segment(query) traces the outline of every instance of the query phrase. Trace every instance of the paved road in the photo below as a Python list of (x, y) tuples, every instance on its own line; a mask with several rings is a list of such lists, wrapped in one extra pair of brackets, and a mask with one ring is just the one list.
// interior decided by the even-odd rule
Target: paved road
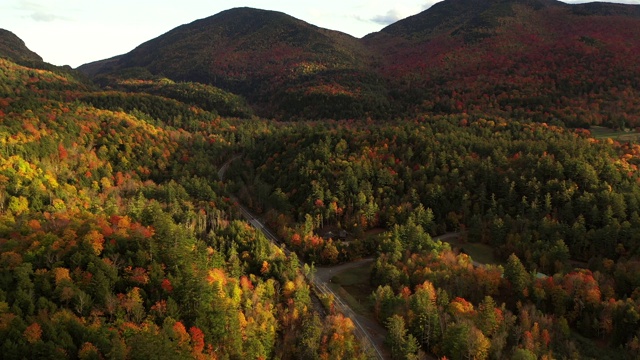
[[(327, 285), (333, 277), (348, 270), (359, 267), (374, 261), (373, 257), (330, 267), (317, 267), (316, 272), (311, 280), (316, 290), (322, 295), (331, 294), (335, 299), (334, 304), (343, 314), (351, 319), (356, 328), (356, 335), (363, 344), (365, 349), (370, 349), (371, 354), (379, 359), (385, 359), (390, 358), (383, 344), (385, 340), (387, 331), (378, 322), (365, 316), (355, 313), (348, 305), (344, 299), (330, 289)], [(264, 234), (266, 238), (285, 252), (285, 254), (290, 255), (290, 251), (281, 245), (280, 239), (272, 232), (254, 215), (237, 201), (237, 199), (233, 198), (242, 214), (249, 223)], [(462, 234), (459, 232), (453, 232), (434, 237), (433, 240), (438, 240), (446, 242), (450, 242), (458, 238)], [(218, 175), (221, 180), (224, 180), (224, 175), (231, 162), (240, 157), (240, 155), (236, 155), (225, 163), (218, 171)], [(473, 265), (477, 267), (481, 267), (485, 265), (473, 261)], [(428, 355), (427, 355), (427, 359), (436, 359)], [(301, 268), (305, 265), (300, 261)]]
[[(376, 323), (365, 317), (360, 316), (354, 312), (340, 296), (332, 291), (327, 285), (329, 278), (327, 280), (326, 275), (322, 277), (314, 276), (311, 280), (315, 288), (315, 291), (324, 296), (329, 294), (333, 296), (334, 300), (334, 304), (341, 313), (353, 321), (355, 328), (355, 335), (361, 342), (365, 350), (378, 359), (384, 359), (388, 358), (383, 351), (384, 335), (386, 332)], [(275, 236), (262, 222), (243, 206), (236, 201), (237, 205), (245, 219), (253, 226), (264, 234), (266, 238), (281, 249), (288, 255), (290, 255), (290, 251), (281, 245), (280, 239)], [(357, 266), (352, 263), (343, 265), (343, 270)], [(301, 268), (305, 265), (300, 261)]]
[[(354, 312), (349, 307), (351, 314), (357, 321), (364, 331), (368, 333), (371, 340), (380, 351), (382, 358), (390, 358), (390, 354), (386, 351), (385, 342), (387, 331), (383, 326), (373, 319), (371, 318)], [(376, 259), (372, 258), (366, 258), (361, 260), (328, 267), (316, 267), (315, 269), (314, 280), (323, 283), (329, 283), (332, 278), (351, 269), (363, 266), (371, 263)], [(338, 301), (346, 307), (348, 307), (346, 300), (341, 297), (338, 293), (332, 292), (337, 301)], [(369, 279), (363, 279), (367, 281)]]
[[(382, 345), (384, 341), (385, 332), (380, 325), (370, 319), (358, 315), (336, 294), (326, 285), (332, 276), (328, 278), (325, 276), (320, 277), (314, 276), (311, 280), (317, 292), (321, 295), (325, 296), (329, 294), (333, 296), (334, 300), (334, 304), (343, 315), (351, 319), (354, 324), (356, 337), (361, 341), (364, 350), (368, 352), (377, 359), (386, 359), (390, 357), (384, 353)], [(268, 240), (281, 249), (288, 255), (290, 255), (290, 251), (281, 245), (281, 240), (254, 215), (234, 198), (232, 198), (245, 219), (254, 227), (263, 233)], [(224, 180), (224, 175), (231, 162), (240, 156), (237, 155), (226, 162), (218, 171), (218, 175), (221, 180)], [(345, 270), (358, 266), (359, 264), (350, 263), (337, 266)], [(301, 268), (305, 265), (300, 261)], [(373, 259), (363, 260), (366, 261), (372, 261)]]

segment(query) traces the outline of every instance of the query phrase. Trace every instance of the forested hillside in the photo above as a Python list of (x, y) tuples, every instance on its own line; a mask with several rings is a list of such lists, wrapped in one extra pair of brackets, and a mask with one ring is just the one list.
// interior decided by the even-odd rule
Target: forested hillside
[[(640, 6), (605, 4), (569, 5), (551, 0), (447, 0), (362, 39), (313, 26), (281, 13), (246, 8), (234, 9), (177, 28), (123, 55), (81, 67), (81, 72), (45, 64), (11, 33), (0, 33), (0, 358), (142, 359), (161, 358), (260, 359), (362, 359), (373, 357), (358, 336), (363, 327), (338, 311), (339, 307), (370, 321), (367, 329), (386, 339), (382, 355), (395, 359), (640, 359), (640, 147), (638, 143), (640, 72)], [(321, 272), (336, 294), (316, 297)], [(332, 276), (335, 266), (353, 262), (346, 275)], [(274, 233), (271, 242), (257, 228)], [(217, 173), (226, 163), (224, 181)]]
[(379, 69), (385, 78), (391, 79), (389, 86), (394, 96), (407, 111), (415, 110), (435, 114), (463, 113), (492, 115), (574, 126), (605, 125), (617, 128), (638, 126), (640, 74), (637, 66), (640, 54), (640, 6), (602, 3), (569, 5), (556, 1), (526, 0), (471, 1), (465, 0), (449, 0), (437, 4), (422, 13), (396, 23), (365, 38), (365, 43), (384, 56)]
[(134, 72), (165, 76), (173, 80), (207, 83), (241, 95), (248, 99), (259, 114), (288, 118), (332, 118), (361, 117), (371, 112), (384, 113), (389, 106), (383, 81), (371, 68), (372, 54), (359, 40), (343, 33), (319, 28), (282, 13), (248, 8), (235, 8), (179, 27), (141, 45), (129, 53), (107, 60), (81, 66), (80, 69), (103, 83), (108, 83)]
[[(639, 145), (592, 139), (588, 131), (575, 131), (549, 125), (494, 118), (487, 119), (454, 115), (401, 120), (396, 123), (331, 122), (273, 126), (271, 131), (255, 139), (248, 148), (245, 160), (230, 170), (244, 202), (263, 213), (290, 248), (309, 261), (328, 265), (351, 260), (367, 254), (377, 257), (370, 280), (376, 290), (373, 295), (376, 319), (388, 326), (395, 358), (406, 358), (419, 347), (426, 351), (453, 359), (474, 358), (604, 358), (598, 348), (607, 348), (609, 358), (636, 357), (640, 332), (638, 288), (640, 276), (638, 261), (640, 225), (640, 179), (638, 165)], [(484, 245), (495, 260), (483, 266), (447, 244), (433, 241), (430, 236), (459, 231), (466, 242)], [(329, 229), (347, 229), (347, 239), (325, 235)], [(369, 235), (383, 230), (381, 237)]]
[[(153, 95), (93, 92), (69, 74), (33, 69), (0, 58), (0, 268), (0, 351), (3, 359), (38, 358), (98, 358), (123, 359), (176, 358), (357, 358), (363, 356), (352, 332), (353, 324), (339, 314), (321, 315), (313, 308), (309, 286), (295, 257), (285, 256), (247, 223), (241, 220), (217, 176), (217, 168), (250, 138), (251, 125), (241, 132), (233, 120), (223, 119), (211, 111)], [(235, 109), (233, 98), (218, 108)]]
[(28, 49), (22, 40), (10, 31), (4, 29), (0, 29), (0, 57), (4, 57), (18, 61), (42, 61), (42, 59), (39, 55)]
[(569, 5), (555, 0), (499, 0), (495, 1), (445, 0), (414, 16), (399, 21), (361, 39), (316, 27), (282, 13), (245, 8), (232, 9), (179, 27), (144, 44), (124, 55), (79, 67), (83, 71), (104, 83), (138, 72), (167, 77), (176, 81), (193, 81), (211, 84), (245, 97), (259, 116), (281, 119), (386, 119), (424, 114), (487, 114), (506, 118), (582, 127), (601, 125), (617, 128), (638, 127), (640, 76), (640, 5), (607, 4), (603, 3)]

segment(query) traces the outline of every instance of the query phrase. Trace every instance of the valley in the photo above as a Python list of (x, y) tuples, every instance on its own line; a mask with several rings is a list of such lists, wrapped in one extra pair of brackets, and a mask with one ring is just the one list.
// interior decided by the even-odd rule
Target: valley
[(371, 359), (631, 359), (640, 357), (640, 50), (640, 5), (593, 3), (571, 5), (552, 0), (447, 0), (359, 39), (337, 31), (323, 29), (280, 12), (238, 7), (180, 26), (123, 54), (74, 69), (47, 64), (10, 30), (0, 30), (0, 352), (2, 359)]

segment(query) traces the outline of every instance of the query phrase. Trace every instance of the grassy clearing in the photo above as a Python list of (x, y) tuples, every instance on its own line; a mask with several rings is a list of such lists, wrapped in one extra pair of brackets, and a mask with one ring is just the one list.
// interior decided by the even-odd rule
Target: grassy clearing
[(453, 248), (457, 248), (461, 249), (475, 261), (481, 264), (487, 264), (498, 265), (499, 263), (495, 258), (493, 253), (493, 249), (489, 246), (485, 244), (480, 243), (476, 243), (464, 242), (457, 238), (451, 238), (444, 241), (449, 243)]
[(598, 139), (612, 138), (616, 138), (618, 136), (622, 134), (624, 134), (624, 132), (618, 131), (608, 128), (600, 126), (593, 126), (588, 130), (591, 132), (591, 136)]
[(634, 132), (633, 131), (629, 132), (618, 130), (613, 129), (600, 126), (593, 126), (589, 129), (591, 133), (591, 136), (597, 139), (605, 139), (610, 138), (614, 140), (625, 141), (640, 141), (640, 133)]
[(636, 142), (640, 141), (640, 133), (626, 133), (619, 136), (618, 136), (617, 140), (622, 141), (627, 141)]
[(576, 347), (580, 349), (581, 354), (580, 354), (583, 359), (614, 360), (628, 359), (626, 352), (621, 348), (615, 348), (607, 346), (605, 342), (586, 338), (575, 331), (571, 331), (570, 338), (576, 345)]
[(333, 277), (330, 284), (331, 289), (344, 299), (353, 310), (358, 314), (373, 318), (372, 308), (373, 304), (369, 296), (374, 290), (369, 281), (373, 263), (367, 263), (362, 266), (348, 270)]
[(460, 245), (466, 254), (467, 254), (474, 260), (482, 264), (497, 264), (496, 260), (493, 253), (493, 249), (489, 246), (485, 244), (477, 243), (465, 243)]

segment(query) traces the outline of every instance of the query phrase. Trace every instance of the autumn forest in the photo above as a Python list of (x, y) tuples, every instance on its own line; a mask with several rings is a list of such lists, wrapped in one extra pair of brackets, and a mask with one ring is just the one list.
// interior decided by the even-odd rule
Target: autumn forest
[(10, 31), (0, 30), (0, 359), (635, 359), (640, 357), (640, 28), (640, 6), (613, 4), (568, 5), (552, 0), (446, 1), (361, 39), (316, 27), (282, 13), (246, 8), (234, 9), (182, 26), (123, 55), (72, 69), (47, 64)]

